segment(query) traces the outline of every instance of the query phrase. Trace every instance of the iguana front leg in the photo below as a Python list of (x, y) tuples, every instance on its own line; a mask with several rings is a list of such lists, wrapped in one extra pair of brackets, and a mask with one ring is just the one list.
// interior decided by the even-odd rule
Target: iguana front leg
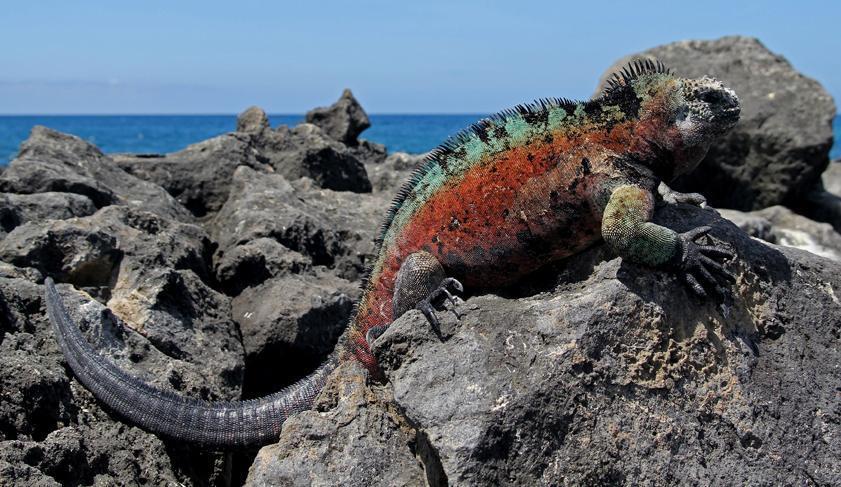
[(602, 223), (602, 235), (607, 244), (621, 256), (635, 262), (655, 267), (671, 268), (681, 277), (696, 294), (702, 297), (708, 296), (704, 284), (722, 294), (725, 281), (733, 281), (732, 277), (716, 259), (733, 257), (732, 253), (719, 245), (701, 245), (696, 240), (706, 234), (712, 229), (706, 225), (683, 233), (678, 233), (673, 230), (650, 222), (654, 207), (654, 197), (651, 191), (645, 188), (630, 184), (624, 184), (613, 189), (604, 208)]

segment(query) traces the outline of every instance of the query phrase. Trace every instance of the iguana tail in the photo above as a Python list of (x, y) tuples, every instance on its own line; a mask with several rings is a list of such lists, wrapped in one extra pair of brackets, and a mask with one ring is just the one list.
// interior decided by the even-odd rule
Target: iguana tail
[(126, 373), (96, 352), (83, 336), (65, 308), (52, 279), (45, 280), (47, 310), (64, 357), (76, 376), (96, 397), (118, 413), (146, 430), (174, 439), (219, 447), (265, 444), (277, 440), (283, 423), (290, 415), (310, 408), (316, 395), (323, 387), (328, 375), (339, 364), (336, 353), (311, 374), (279, 392), (255, 400), (224, 402), (209, 402), (188, 398), (150, 386)]

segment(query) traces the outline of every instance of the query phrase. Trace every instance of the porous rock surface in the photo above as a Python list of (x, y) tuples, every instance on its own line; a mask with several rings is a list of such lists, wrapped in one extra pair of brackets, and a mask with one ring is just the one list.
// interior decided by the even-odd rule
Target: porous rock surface
[(191, 214), (159, 186), (134, 177), (119, 168), (110, 157), (105, 155), (95, 146), (75, 136), (65, 134), (40, 126), (32, 128), (30, 137), (22, 144), (18, 155), (0, 176), (0, 192), (24, 194), (33, 194), (51, 192), (71, 193), (85, 196), (98, 208), (110, 205), (126, 205), (145, 209), (175, 220), (190, 221)]
[(841, 161), (836, 160), (830, 164), (822, 176), (822, 184), (816, 186), (816, 187), (796, 208), (801, 212), (816, 220), (829, 223), (834, 227), (836, 231), (841, 232)]
[(62, 219), (93, 214), (97, 209), (91, 200), (85, 196), (71, 193), (49, 192), (26, 194), (0, 193), (0, 239), (18, 226), (29, 221), (36, 221), (49, 218), (54, 219)]
[(371, 123), (365, 111), (355, 98), (349, 89), (345, 89), (338, 101), (329, 107), (319, 107), (308, 112), (305, 117), (306, 122), (319, 126), (329, 137), (348, 145), (356, 145), (358, 135), (365, 130), (370, 127)]
[(695, 78), (709, 76), (719, 79), (738, 94), (742, 106), (741, 118), (735, 129), (714, 144), (696, 171), (680, 179), (673, 187), (682, 191), (703, 193), (714, 206), (749, 211), (782, 204), (790, 205), (799, 204), (806, 195), (813, 191), (829, 161), (829, 152), (833, 141), (832, 124), (836, 112), (832, 97), (818, 82), (800, 73), (783, 57), (770, 51), (757, 38), (730, 36), (712, 40), (694, 40), (677, 42), (656, 47), (622, 58), (604, 72), (600, 86), (604, 86), (608, 75), (634, 59), (651, 58), (662, 61), (680, 76)]
[(792, 247), (799, 248), (830, 259), (841, 261), (841, 236), (830, 224), (813, 221), (782, 206), (774, 206), (764, 209), (746, 213), (735, 210), (720, 210), (721, 214), (726, 218), (732, 221), (749, 235), (771, 243)]
[(272, 130), (267, 114), (259, 107), (251, 107), (239, 115), (236, 130), (189, 146), (181, 151), (163, 155), (142, 155), (120, 154), (113, 157), (121, 168), (137, 177), (157, 184), (164, 188), (196, 216), (203, 217), (216, 213), (227, 200), (234, 171), (240, 166), (246, 166), (263, 173), (278, 173), (290, 179), (305, 177), (313, 179), (320, 187), (343, 191), (371, 192), (371, 185), (363, 163), (356, 155), (360, 149), (351, 150), (341, 141), (332, 138), (318, 127), (310, 124), (302, 124), (290, 129), (284, 125)]
[(388, 387), (368, 385), (366, 371), (358, 363), (346, 363), (334, 372), (317, 400), (313, 410), (297, 415), (286, 422), (278, 443), (261, 449), (249, 471), (246, 486), (287, 485), (424, 486), (426, 477), (414, 453), (418, 451), (418, 440), (415, 430), (398, 410)]

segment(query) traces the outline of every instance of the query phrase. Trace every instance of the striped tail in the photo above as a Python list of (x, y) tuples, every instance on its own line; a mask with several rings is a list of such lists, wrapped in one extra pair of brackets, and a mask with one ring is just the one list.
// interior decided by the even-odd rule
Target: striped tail
[(51, 278), (45, 280), (47, 310), (65, 359), (76, 376), (99, 400), (133, 423), (149, 431), (174, 439), (215, 447), (258, 445), (276, 441), (285, 420), (291, 415), (311, 408), (315, 397), (325, 384), (327, 376), (337, 367), (339, 361), (335, 352), (313, 373), (279, 392), (255, 400), (221, 402), (210, 402), (189, 398), (153, 387), (127, 374), (110, 361), (99, 355), (86, 340), (70, 317)]

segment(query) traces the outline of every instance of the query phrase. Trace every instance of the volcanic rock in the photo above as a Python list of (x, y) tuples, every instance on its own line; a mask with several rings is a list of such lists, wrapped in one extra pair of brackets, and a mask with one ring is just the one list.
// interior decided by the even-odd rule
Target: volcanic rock
[(280, 175), (259, 173), (246, 167), (239, 167), (233, 175), (230, 197), (214, 219), (208, 225), (212, 239), (220, 245), (214, 260), (219, 263), (236, 247), (261, 238), (270, 238), (288, 248), (309, 258), (313, 265), (322, 265), (336, 269), (341, 277), (352, 280), (358, 279), (373, 256), (375, 231), (384, 203), (382, 199), (369, 195), (332, 191), (315, 187), (306, 180), (295, 181), (294, 185)]
[(317, 400), (314, 409), (292, 417), (284, 424), (279, 443), (262, 448), (249, 472), (246, 486), (282, 485), (424, 486), (426, 478), (412, 451), (417, 445), (416, 432), (395, 408), (389, 388), (366, 385), (367, 374), (358, 363), (345, 363), (334, 372)]
[(333, 349), (338, 338), (349, 322), (354, 304), (361, 294), (360, 286), (335, 276), (322, 268), (313, 273), (285, 275), (273, 278), (257, 286), (246, 289), (232, 301), (232, 311), (241, 331), (247, 370), (244, 388), (250, 396), (258, 396), (273, 392), (314, 370)]
[(341, 191), (371, 192), (371, 185), (364, 166), (348, 149), (345, 145), (330, 138), (316, 125), (304, 123), (290, 129), (284, 125), (271, 132), (266, 133), (265, 137), (259, 141), (261, 154), (267, 162), (280, 174), (291, 180), (306, 177), (310, 178), (323, 188)]
[(402, 183), (408, 179), (413, 170), (421, 164), (426, 157), (426, 154), (409, 154), (402, 152), (397, 152), (389, 155), (381, 164), (367, 164), (366, 166), (373, 185), (374, 190), (388, 193), (392, 195), (396, 193)]
[(260, 108), (252, 105), (238, 116), (236, 130), (238, 132), (253, 133), (258, 134), (270, 128), (269, 119), (265, 112)]
[(360, 133), (370, 127), (370, 120), (362, 107), (354, 97), (350, 89), (345, 89), (337, 102), (328, 107), (315, 108), (307, 113), (305, 118), (306, 122), (319, 126), (328, 136), (346, 145), (354, 146), (358, 143), (357, 138)]
[(259, 150), (254, 145), (254, 135), (237, 132), (222, 135), (191, 145), (180, 151), (166, 155), (152, 156), (115, 155), (114, 158), (118, 165), (126, 171), (142, 179), (158, 184), (174, 197), (197, 217), (203, 217), (218, 210), (227, 199), (232, 174), (238, 166), (245, 165), (263, 171), (272, 169), (260, 162)]
[(0, 238), (4, 237), (9, 232), (18, 226), (29, 221), (35, 221), (47, 219), (65, 219), (80, 216), (86, 216), (94, 213), (96, 208), (90, 199), (82, 195), (71, 193), (44, 192), (46, 193), (26, 194), (0, 193)]
[(841, 306), (835, 293), (841, 288), (841, 264), (802, 251), (760, 243), (708, 211), (682, 207), (661, 210), (657, 220), (681, 232), (705, 223), (714, 225), (713, 236), (729, 243), (739, 256), (730, 266), (738, 277), (729, 297), (719, 305), (714, 300), (698, 301), (670, 274), (634, 266), (617, 259), (601, 262), (598, 248), (575, 257), (562, 283), (534, 296), (511, 300), (491, 295), (472, 298), (459, 308), (460, 321), (450, 312), (440, 313), (445, 340), (436, 337), (420, 313), (412, 310), (399, 319), (375, 343), (375, 351), (393, 389), (395, 401), (408, 420), (427, 440), (446, 482), (452, 485), (525, 484), (666, 484), (673, 483), (726, 484), (837, 484), (841, 479), (836, 460), (841, 452), (837, 395), (841, 372), (835, 365), (841, 360)]
[(90, 291), (107, 303), (110, 309), (133, 329), (141, 333), (158, 349), (175, 359), (213, 365), (214, 377), (205, 377), (200, 383), (203, 391), (224, 390), (227, 395), (235, 397), (239, 394), (243, 364), (243, 353), (236, 326), (231, 319), (229, 298), (215, 291), (204, 282), (212, 278), (209, 262), (211, 257), (211, 242), (201, 228), (164, 219), (153, 214), (119, 206), (109, 206), (88, 217), (27, 223), (17, 228), (0, 243), (0, 259), (20, 267), (31, 267), (62, 282), (69, 282)]
[(721, 214), (726, 218), (732, 221), (749, 235), (771, 243), (791, 247), (799, 248), (830, 259), (841, 261), (841, 235), (829, 224), (816, 222), (805, 217), (797, 214), (782, 206), (774, 206), (765, 209), (747, 213), (740, 212), (736, 210), (721, 210)]
[(32, 130), (30, 137), (23, 143), (16, 159), (11, 162), (0, 178), (0, 192), (28, 194), (50, 192), (74, 193), (87, 197), (98, 208), (110, 205), (126, 205), (154, 212), (162, 216), (176, 220), (191, 221), (191, 214), (160, 187), (132, 176), (115, 165), (114, 161), (93, 145), (77, 137), (65, 134), (37, 125)]

